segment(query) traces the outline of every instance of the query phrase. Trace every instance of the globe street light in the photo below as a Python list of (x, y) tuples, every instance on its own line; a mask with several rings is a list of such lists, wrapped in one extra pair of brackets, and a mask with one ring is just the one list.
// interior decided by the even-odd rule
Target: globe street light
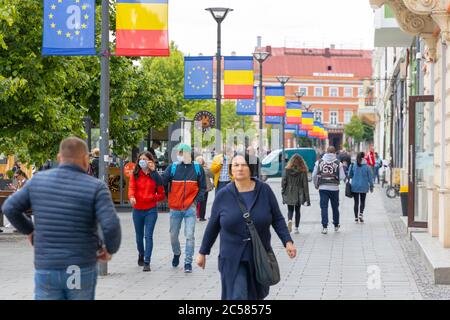
[[(283, 115), (281, 121), (282, 135), (281, 133), (282, 141), (282, 168), (281, 166), (282, 173), (283, 178), (285, 175), (284, 166), (285, 168), (285, 117), (286, 119), (285, 115)], [(284, 90), (285, 87), (285, 84), (289, 81), (290, 77), (288, 76), (277, 76), (277, 79), (281, 84)], [(286, 93), (283, 94), (286, 95)]]
[(261, 163), (263, 155), (263, 141), (262, 137), (263, 125), (263, 64), (266, 59), (271, 55), (267, 52), (254, 52), (253, 55), (254, 59), (259, 63), (259, 161), (259, 165), (258, 169), (259, 179), (263, 178), (262, 177)]
[(304, 95), (305, 94), (301, 91), (297, 91), (293, 94), (297, 97), (298, 101), (299, 103), (301, 99)]
[(217, 31), (217, 54), (216, 58), (217, 62), (217, 66), (216, 75), (217, 73), (216, 82), (216, 128), (221, 131), (221, 24), (229, 12), (233, 11), (233, 9), (227, 8), (218, 8), (206, 8), (205, 10), (210, 12), (217, 23), (218, 26)]

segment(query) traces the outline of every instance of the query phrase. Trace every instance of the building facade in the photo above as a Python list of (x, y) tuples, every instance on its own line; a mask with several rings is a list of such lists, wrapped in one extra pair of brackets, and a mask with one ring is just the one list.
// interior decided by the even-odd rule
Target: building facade
[[(281, 75), (291, 77), (285, 88), (286, 101), (298, 101), (296, 92), (304, 93), (301, 100), (305, 109), (314, 112), (316, 121), (321, 121), (329, 132), (328, 143), (341, 150), (345, 141), (344, 130), (344, 125), (349, 122), (353, 115), (357, 115), (361, 100), (365, 100), (367, 94), (365, 84), (372, 75), (372, 51), (362, 50), (346, 50), (336, 49), (332, 46), (324, 49), (302, 48), (275, 48), (268, 45), (264, 50), (272, 54), (263, 66), (263, 82), (264, 86), (280, 85), (276, 77)], [(293, 134), (287, 134), (286, 139), (286, 146), (293, 146)], [(255, 69), (256, 78), (259, 79), (259, 68), (256, 63)]]
[[(377, 91), (377, 110), (383, 117), (379, 124), (378, 145), (384, 144), (385, 152), (393, 161), (393, 166), (400, 170), (400, 184), (408, 187), (408, 227), (421, 229), (427, 232), (413, 235), (429, 263), (434, 268), (435, 282), (450, 284), (450, 249), (450, 225), (450, 114), (449, 67), (450, 51), (446, 48), (450, 37), (450, 13), (448, 1), (386, 0), (369, 0), (371, 6), (377, 9), (377, 15), (386, 18), (390, 15), (397, 23), (400, 31), (410, 38), (392, 39), (385, 37), (386, 42), (377, 44), (377, 39), (383, 38), (382, 34), (388, 26), (375, 23), (375, 45), (379, 47), (378, 51), (392, 50), (392, 47), (404, 47), (397, 51), (397, 58), (388, 72), (389, 81)], [(383, 130), (391, 141), (385, 143), (380, 140)], [(439, 262), (432, 261), (434, 256), (439, 256)]]

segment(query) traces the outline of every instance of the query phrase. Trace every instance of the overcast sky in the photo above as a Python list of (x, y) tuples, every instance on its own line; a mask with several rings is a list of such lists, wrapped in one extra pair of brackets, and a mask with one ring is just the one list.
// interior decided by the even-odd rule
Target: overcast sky
[(304, 43), (308, 46), (322, 47), (333, 43), (338, 47), (373, 49), (374, 15), (368, 0), (250, 0), (169, 0), (169, 39), (175, 42), (186, 55), (197, 55), (201, 53), (205, 55), (214, 55), (216, 51), (217, 24), (209, 12), (203, 10), (208, 7), (229, 7), (235, 9), (227, 17), (222, 25), (222, 55), (230, 55), (233, 50), (239, 55), (248, 55), (252, 53), (256, 44), (258, 34), (262, 37), (262, 45), (301, 47)]

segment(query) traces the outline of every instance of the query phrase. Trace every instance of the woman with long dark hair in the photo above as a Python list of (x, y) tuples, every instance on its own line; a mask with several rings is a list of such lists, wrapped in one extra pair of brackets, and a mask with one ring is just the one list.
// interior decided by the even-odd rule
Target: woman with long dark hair
[(300, 209), (301, 205), (305, 205), (310, 206), (310, 199), (307, 174), (308, 170), (303, 158), (298, 154), (294, 154), (289, 161), (285, 169), (285, 174), (282, 180), (282, 192), (283, 204), (288, 204), (288, 229), (290, 233), (292, 230), (292, 222), (294, 210), (295, 210), (295, 233), (299, 233), (298, 229), (300, 221)]
[(365, 155), (363, 151), (357, 154), (356, 164), (354, 163), (350, 166), (348, 177), (351, 181), (351, 188), (354, 200), (354, 209), (355, 221), (356, 223), (360, 222), (363, 223), (364, 221), (363, 215), (366, 201), (366, 196), (369, 191), (373, 193), (373, 184), (372, 171), (367, 164), (366, 160), (364, 158)]
[[(150, 264), (153, 246), (153, 233), (158, 214), (157, 209), (157, 203), (165, 199), (165, 193), (161, 177), (155, 170), (155, 161), (152, 154), (147, 151), (139, 154), (133, 173), (130, 177), (128, 195), (130, 203), (133, 208), (132, 212), (134, 225), (136, 234), (136, 241), (139, 254), (138, 259), (138, 265), (144, 267), (143, 272), (151, 271)], [(144, 237), (145, 239), (145, 249), (144, 246)]]

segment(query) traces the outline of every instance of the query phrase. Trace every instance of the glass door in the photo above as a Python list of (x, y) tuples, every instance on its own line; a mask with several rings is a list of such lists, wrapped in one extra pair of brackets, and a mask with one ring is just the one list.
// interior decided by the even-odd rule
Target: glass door
[(427, 182), (433, 174), (433, 153), (429, 152), (425, 147), (424, 116), (424, 103), (434, 101), (434, 96), (429, 95), (423, 96), (410, 96), (409, 101), (409, 168), (408, 172), (409, 176), (408, 203), (408, 227), (427, 228), (427, 222), (428, 218), (427, 213), (428, 204), (427, 191)]

